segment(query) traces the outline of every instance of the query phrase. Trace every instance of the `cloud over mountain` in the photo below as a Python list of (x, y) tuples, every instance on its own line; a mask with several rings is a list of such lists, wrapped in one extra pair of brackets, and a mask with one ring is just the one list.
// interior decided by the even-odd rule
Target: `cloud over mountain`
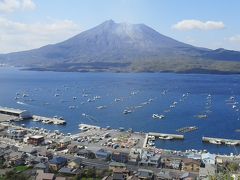
[(31, 0), (4, 0), (0, 1), (0, 12), (5, 13), (11, 13), (18, 10), (34, 10), (36, 8), (36, 4)]
[(39, 47), (50, 43), (54, 43), (58, 42), (63, 39), (66, 39), (76, 34), (80, 31), (80, 27), (71, 20), (53, 20), (46, 22), (25, 23), (20, 22), (12, 21), (6, 18), (0, 17), (0, 45), (1, 53), (14, 51), (18, 51), (30, 49)]
[(206, 22), (198, 20), (191, 19), (189, 20), (184, 20), (180, 21), (174, 25), (173, 26), (174, 29), (187, 31), (188, 30), (195, 30), (193, 29), (202, 30), (210, 30), (223, 29), (225, 26), (223, 22), (219, 21), (204, 21)]

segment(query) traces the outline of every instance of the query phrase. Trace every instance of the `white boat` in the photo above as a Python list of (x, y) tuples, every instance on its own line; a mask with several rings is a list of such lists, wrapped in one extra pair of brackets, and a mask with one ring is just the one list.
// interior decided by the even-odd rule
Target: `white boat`
[(175, 101), (174, 100), (173, 105), (175, 105), (179, 102)]
[(94, 96), (94, 99), (101, 99), (101, 96)]
[(34, 118), (33, 121), (37, 122), (41, 120), (42, 119)]
[(117, 102), (122, 100), (118, 98), (115, 98), (114, 101)]
[(56, 94), (53, 96), (57, 97), (61, 95), (60, 94)]
[(125, 110), (124, 109), (123, 114), (127, 114), (132, 113), (132, 110)]
[(170, 108), (175, 108), (175, 105), (170, 105)]
[(172, 140), (174, 138), (171, 136), (159, 136), (159, 139), (164, 140)]
[(202, 118), (206, 118), (209, 117), (205, 114), (199, 114), (201, 115), (196, 115), (196, 117), (202, 119)]
[(157, 119), (158, 118), (159, 119), (163, 119), (165, 116), (164, 115), (154, 114), (153, 113), (152, 118)]
[(210, 140), (209, 143), (215, 144), (219, 145), (223, 143), (219, 140)]
[(87, 99), (87, 102), (92, 102), (96, 100), (94, 99), (89, 99), (91, 98)]
[(42, 123), (47, 124), (53, 123), (51, 121), (47, 120), (42, 120)]
[(95, 108), (97, 109), (104, 109), (108, 106), (99, 106), (97, 107)]
[(148, 141), (148, 145), (153, 146), (156, 144), (152, 141)]
[(75, 106), (69, 106), (69, 109), (75, 109), (77, 107)]

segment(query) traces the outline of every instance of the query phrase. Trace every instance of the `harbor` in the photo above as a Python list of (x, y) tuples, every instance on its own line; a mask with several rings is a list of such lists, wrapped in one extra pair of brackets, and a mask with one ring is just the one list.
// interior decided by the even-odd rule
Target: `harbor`
[(0, 107), (0, 121), (3, 122), (19, 121), (26, 120), (38, 121), (47, 124), (52, 124), (50, 123), (57, 125), (62, 125), (66, 124), (66, 122), (63, 118), (55, 116), (56, 117), (50, 118), (52, 117), (47, 117), (35, 115), (32, 115), (29, 111), (25, 110), (11, 108), (5, 107)]

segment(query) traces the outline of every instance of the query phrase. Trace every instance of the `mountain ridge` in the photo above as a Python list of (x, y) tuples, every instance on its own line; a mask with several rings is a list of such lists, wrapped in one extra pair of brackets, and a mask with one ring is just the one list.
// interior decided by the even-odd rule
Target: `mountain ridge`
[[(26, 51), (9, 53), (0, 55), (0, 63), (11, 64), (9, 65), (28, 67), (38, 70), (71, 71), (111, 71), (130, 72), (135, 70), (133, 69), (141, 69), (141, 71), (153, 71), (142, 67), (137, 68), (134, 66), (143, 66), (143, 64), (150, 63), (160, 64), (164, 62), (167, 66), (154, 70), (154, 72), (158, 71), (175, 70), (171, 67), (168, 66), (173, 63), (176, 69), (186, 63), (186, 67), (194, 63), (194, 68), (209, 68), (215, 64), (224, 64), (226, 61), (230, 64), (236, 66), (240, 61), (240, 52), (222, 49), (213, 50), (201, 47), (197, 47), (175, 40), (160, 33), (144, 24), (115, 23), (113, 20), (108, 20), (95, 27), (74, 36), (62, 42), (45, 46), (35, 49)], [(195, 65), (199, 63), (199, 67)], [(214, 71), (219, 70), (213, 68)], [(220, 71), (224, 70), (222, 67)]]

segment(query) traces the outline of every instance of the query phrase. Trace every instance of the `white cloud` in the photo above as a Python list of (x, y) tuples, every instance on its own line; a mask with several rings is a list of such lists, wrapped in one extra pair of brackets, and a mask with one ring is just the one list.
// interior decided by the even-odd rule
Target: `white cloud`
[(174, 29), (181, 30), (192, 30), (196, 29), (201, 30), (208, 30), (223, 29), (225, 26), (223, 22), (219, 21), (208, 21), (202, 22), (204, 21), (197, 20), (191, 19), (193, 20), (183, 20), (174, 25), (173, 26)]
[(236, 35), (228, 38), (226, 39), (232, 43), (238, 43), (236, 44), (240, 43), (240, 35)]
[(80, 32), (80, 28), (77, 24), (72, 21), (68, 20), (57, 20), (43, 23), (39, 22), (31, 24), (22, 23), (9, 20), (5, 18), (0, 17), (0, 53), (5, 53), (9, 52), (26, 50), (40, 47), (44, 45), (56, 43), (64, 40), (71, 37), (76, 34)]
[(34, 10), (36, 7), (35, 3), (31, 0), (0, 0), (0, 12), (5, 13), (11, 13), (18, 10)]
[(22, 0), (22, 9), (25, 10), (34, 10), (36, 7), (35, 3), (31, 0)]

